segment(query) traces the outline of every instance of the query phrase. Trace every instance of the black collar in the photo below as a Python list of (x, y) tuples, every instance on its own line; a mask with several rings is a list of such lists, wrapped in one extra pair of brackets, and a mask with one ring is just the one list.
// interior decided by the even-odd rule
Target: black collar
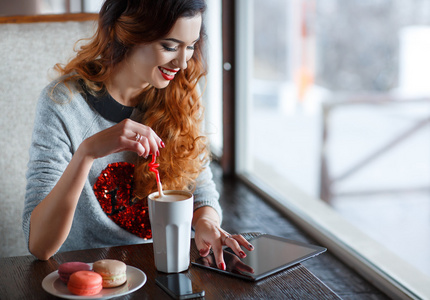
[(134, 107), (125, 106), (116, 101), (110, 94), (106, 91), (102, 93), (97, 97), (89, 93), (85, 87), (81, 84), (85, 93), (87, 99), (90, 105), (103, 117), (108, 120), (118, 123), (125, 119), (130, 118), (134, 109)]

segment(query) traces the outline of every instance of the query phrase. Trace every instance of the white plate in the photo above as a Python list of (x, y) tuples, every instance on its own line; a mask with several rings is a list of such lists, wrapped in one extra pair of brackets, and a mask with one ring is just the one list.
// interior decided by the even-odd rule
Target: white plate
[[(59, 278), (58, 271), (55, 271), (46, 276), (42, 282), (42, 286), (45, 291), (55, 296), (66, 299), (110, 299), (108, 298), (123, 296), (133, 292), (142, 287), (146, 282), (147, 278), (146, 274), (139, 269), (127, 265), (126, 271), (127, 279), (126, 283), (118, 287), (114, 288), (103, 288), (99, 294), (92, 296), (80, 296), (72, 294), (68, 289), (66, 284), (62, 282)], [(92, 262), (88, 264), (92, 267)]]

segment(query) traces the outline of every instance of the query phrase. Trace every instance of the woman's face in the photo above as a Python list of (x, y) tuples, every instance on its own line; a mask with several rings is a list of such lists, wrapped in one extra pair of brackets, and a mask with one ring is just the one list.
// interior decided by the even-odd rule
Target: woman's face
[(127, 58), (125, 63), (131, 76), (130, 80), (143, 88), (149, 84), (160, 89), (166, 87), (179, 71), (187, 68), (187, 62), (192, 56), (194, 52), (194, 44), (199, 40), (202, 20), (201, 15), (190, 18), (179, 18), (168, 35), (157, 41), (148, 44), (144, 44), (134, 47)]

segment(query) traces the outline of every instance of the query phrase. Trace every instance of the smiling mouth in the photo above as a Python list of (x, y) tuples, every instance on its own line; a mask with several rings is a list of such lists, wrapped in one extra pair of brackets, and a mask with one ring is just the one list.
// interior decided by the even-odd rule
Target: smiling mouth
[(163, 68), (164, 67), (159, 67), (160, 72), (161, 70), (161, 75), (162, 75), (164, 79), (168, 80), (172, 80), (173, 79), (175, 75), (179, 70), (175, 70)]

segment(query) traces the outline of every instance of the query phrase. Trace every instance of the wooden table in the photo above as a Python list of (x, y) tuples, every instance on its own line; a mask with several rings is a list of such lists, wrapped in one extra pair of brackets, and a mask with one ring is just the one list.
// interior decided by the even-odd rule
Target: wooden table
[[(0, 299), (57, 299), (42, 288), (41, 282), (47, 275), (56, 270), (60, 264), (70, 261), (80, 261), (90, 263), (107, 258), (120, 260), (131, 266), (141, 269), (147, 275), (147, 282), (138, 290), (124, 297), (126, 299), (172, 299), (154, 282), (158, 272), (155, 268), (152, 243), (144, 244), (75, 251), (59, 253), (47, 261), (40, 261), (31, 256), (24, 256), (4, 258), (0, 258)], [(205, 290), (205, 299), (330, 299), (340, 299), (336, 294), (301, 264), (298, 265), (257, 282), (250, 282), (234, 277), (191, 265), (189, 270), (185, 274)], [(192, 239), (191, 250), (191, 259), (198, 257), (198, 252)], [(257, 234), (251, 233), (243, 235), (248, 238)]]

